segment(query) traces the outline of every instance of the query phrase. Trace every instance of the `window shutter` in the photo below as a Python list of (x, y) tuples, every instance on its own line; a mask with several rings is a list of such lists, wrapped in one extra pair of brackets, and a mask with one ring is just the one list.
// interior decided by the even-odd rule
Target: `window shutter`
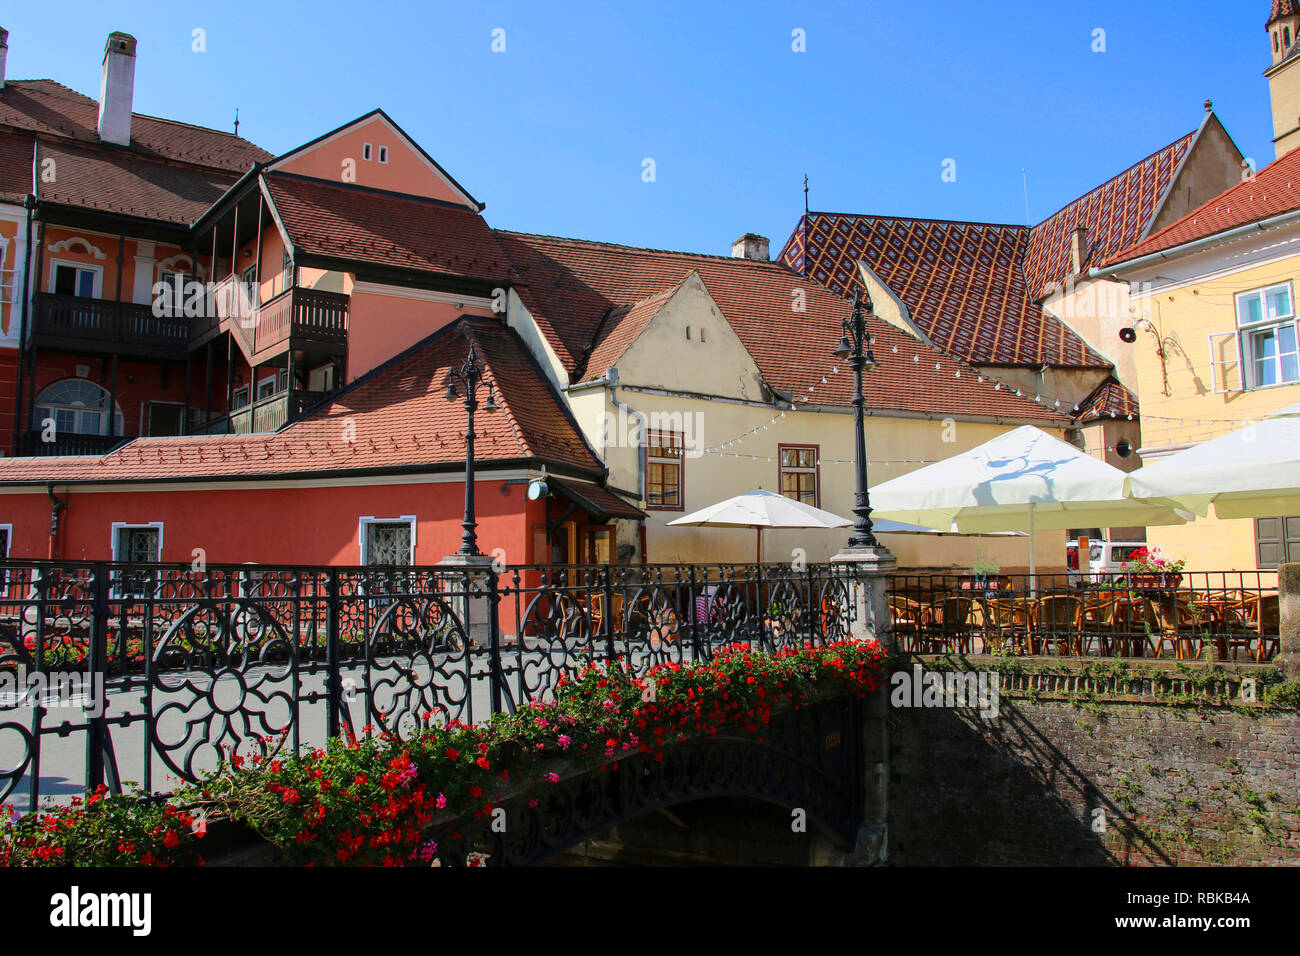
[(1284, 519), (1280, 518), (1255, 518), (1256, 534), (1257, 567), (1261, 569), (1274, 569), (1284, 562), (1286, 541), (1283, 536)]
[(1287, 516), (1283, 521), (1285, 537), (1285, 553), (1283, 563), (1300, 562), (1300, 516)]
[(1241, 339), (1241, 335), (1236, 331), (1213, 333), (1208, 336), (1211, 389), (1214, 394), (1224, 394), (1244, 391), (1246, 387)]

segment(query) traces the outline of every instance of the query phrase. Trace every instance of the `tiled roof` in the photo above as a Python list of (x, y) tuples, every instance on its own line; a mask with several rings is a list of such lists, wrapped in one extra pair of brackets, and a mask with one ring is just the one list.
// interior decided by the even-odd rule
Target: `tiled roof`
[(538, 458), (595, 472), (604, 471), (516, 334), (494, 319), (464, 319), (455, 322), (359, 380), (307, 416), (274, 434), (138, 439), (103, 457), (0, 459), (0, 483), (218, 478), (249, 479), (301, 474), (336, 475), (348, 472), (455, 464), (464, 461), (464, 405), (445, 400), (448, 370), (464, 363), (472, 339), (496, 388), (501, 412), (476, 415), (476, 460), (483, 462)]
[(1094, 421), (1105, 419), (1136, 419), (1139, 415), (1139, 406), (1136, 398), (1130, 390), (1112, 378), (1108, 378), (1083, 401), (1077, 406), (1079, 410), (1075, 416), (1075, 421), (1085, 424)]
[(1051, 287), (1062, 282), (1073, 273), (1071, 258), (1071, 236), (1077, 226), (1086, 226), (1089, 252), (1092, 261), (1099, 261), (1139, 239), (1149, 227), (1159, 203), (1169, 188), (1178, 169), (1190, 150), (1195, 134), (1189, 133), (1072, 202), (1033, 228), (1021, 265), (1031, 297), (1040, 297), (1050, 294)]
[[(241, 174), (257, 163), (271, 160), (272, 155), (249, 141), (230, 133), (140, 114), (132, 113), (131, 147), (103, 147), (130, 154), (194, 164)], [(69, 138), (98, 146), (98, 102), (52, 80), (7, 80), (0, 101), (0, 125), (51, 136)]]
[(1300, 15), (1300, 3), (1295, 0), (1273, 0), (1268, 21), (1266, 23), (1266, 30), (1276, 20), (1282, 17)]
[(1153, 253), (1174, 249), (1178, 246), (1275, 215), (1300, 209), (1300, 151), (1291, 151), (1257, 172), (1253, 179), (1242, 181), (1145, 240), (1120, 250), (1100, 264), (1106, 266), (1129, 261)]
[(55, 175), (49, 180), (40, 177), (37, 184), (39, 198), (45, 201), (183, 224), (193, 223), (237, 180), (233, 174), (198, 169), (143, 158), (126, 152), (89, 148), (63, 141), (40, 140), (37, 146), (39, 168), (52, 159)]
[(458, 276), (507, 282), (517, 278), (509, 260), (482, 217), (475, 210), (435, 200), (402, 195), (279, 172), (267, 172), (264, 177), (277, 210), (297, 251), (387, 266)]
[(590, 381), (602, 377), (619, 359), (646, 327), (667, 299), (680, 288), (679, 284), (628, 306), (619, 306), (611, 309), (600, 326), (596, 343), (586, 364), (583, 381)]
[[(810, 404), (846, 408), (851, 402), (852, 378), (846, 366), (832, 357), (848, 307), (843, 299), (780, 263), (644, 249), (556, 237), (497, 232), (527, 284), (517, 290), (575, 381), (580, 379), (591, 349), (598, 344), (601, 322), (611, 310), (664, 295), (695, 270), (769, 385), (798, 397), (808, 394)], [(873, 412), (899, 411), (993, 417), (1026, 422), (1063, 423), (1068, 420), (1026, 398), (1018, 398), (977, 372), (889, 324), (871, 317), (868, 321), (878, 366), (866, 380), (866, 403)], [(803, 312), (792, 310), (797, 293), (802, 293)]]
[(548, 485), (581, 506), (591, 514), (602, 520), (610, 518), (643, 518), (648, 517), (645, 512), (606, 489), (586, 482), (548, 478)]
[(779, 258), (796, 271), (801, 261), (807, 277), (845, 297), (864, 289), (856, 262), (864, 261), (907, 307), (912, 322), (942, 350), (976, 364), (1041, 365), (1107, 367), (1111, 364), (1086, 345), (1068, 326), (1033, 303), (1020, 266), (1031, 236), (1026, 226), (847, 215), (813, 212), (806, 214)]
[(21, 203), (32, 188), (34, 137), (10, 133), (0, 132), (0, 201)]

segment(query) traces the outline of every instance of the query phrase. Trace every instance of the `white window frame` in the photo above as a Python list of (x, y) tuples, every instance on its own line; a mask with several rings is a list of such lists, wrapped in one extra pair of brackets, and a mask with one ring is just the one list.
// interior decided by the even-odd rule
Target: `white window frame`
[[(230, 411), (236, 411), (248, 407), (251, 403), (249, 399), (251, 395), (251, 390), (249, 385), (245, 384), (234, 389), (231, 395), (231, 407)], [(236, 404), (239, 398), (242, 392), (244, 400), (242, 404)]]
[(378, 150), (377, 159), (380, 164), (388, 164), (389, 148), (387, 145), (379, 145)]
[[(274, 397), (280, 390), (280, 375), (278, 373), (268, 376), (264, 376), (257, 381), (254, 401), (260, 401)], [(263, 395), (263, 386), (268, 382), (272, 383), (272, 389)]]
[(416, 515), (402, 515), (394, 517), (361, 516), (358, 520), (358, 527), (359, 565), (368, 567), (367, 538), (367, 526), (375, 524), (393, 524), (405, 522), (410, 525), (410, 558), (409, 565), (413, 567), (415, 563), (415, 555), (417, 544), (417, 532), (418, 524)]
[(142, 529), (149, 528), (158, 530), (158, 552), (157, 561), (161, 563), (164, 546), (164, 522), (159, 521), (155, 522), (111, 522), (111, 549), (112, 561), (118, 561), (118, 531), (125, 529)]
[(372, 159), (373, 151), (373, 145), (368, 142), (363, 142), (362, 157), (363, 161), (369, 161)]
[[(1300, 376), (1290, 380), (1283, 379), (1280, 353), (1274, 357), (1277, 381), (1266, 385), (1257, 384), (1257, 361), (1254, 348), (1254, 337), (1260, 333), (1272, 331), (1277, 332), (1289, 325), (1300, 347), (1300, 321), (1297, 317), (1293, 283), (1289, 280), (1236, 294), (1234, 298), (1234, 315), (1243, 390), (1254, 390), (1300, 384)], [(1243, 324), (1240, 306), (1243, 300), (1258, 296), (1262, 306), (1266, 304), (1269, 294), (1280, 289), (1286, 289), (1290, 306), (1289, 314), (1269, 317), (1263, 314), (1265, 309), (1261, 307), (1262, 318), (1257, 321)], [(1297, 353), (1297, 363), (1300, 364), (1300, 348)]]
[(54, 295), (55, 285), (55, 277), (59, 266), (74, 268), (93, 272), (93, 294), (91, 298), (102, 298), (103, 278), (104, 270), (103, 266), (90, 264), (73, 260), (51, 258), (50, 263), (47, 289)]

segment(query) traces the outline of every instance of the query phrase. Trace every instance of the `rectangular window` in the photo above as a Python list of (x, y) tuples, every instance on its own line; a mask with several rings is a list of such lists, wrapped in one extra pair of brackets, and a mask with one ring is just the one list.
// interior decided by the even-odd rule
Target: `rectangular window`
[(245, 385), (234, 390), (232, 397), (231, 411), (248, 406), (250, 391), (249, 386)]
[(147, 404), (147, 411), (146, 434), (152, 437), (175, 436), (181, 434), (181, 426), (183, 421), (184, 405), (175, 403), (151, 401)]
[[(163, 533), (162, 522), (144, 524), (113, 523), (112, 528), (112, 558), (114, 562), (133, 564), (149, 564), (160, 562)], [(113, 594), (118, 597), (148, 597), (149, 572), (142, 570), (113, 570), (111, 586)]]
[(257, 384), (256, 399), (261, 400), (273, 396), (278, 390), (278, 385), (279, 375), (273, 375), (261, 379)]
[(778, 449), (780, 490), (782, 495), (819, 508), (819, 446), (783, 445)]
[(368, 517), (360, 519), (361, 564), (369, 566), (409, 566), (413, 564), (415, 536), (415, 516), (402, 516), (394, 519), (379, 519)]
[(97, 298), (99, 270), (73, 264), (55, 263), (53, 267), (52, 290), (55, 294)]
[(245, 288), (247, 297), (250, 303), (255, 304), (260, 304), (261, 299), (260, 292), (260, 285), (257, 280), (258, 265), (255, 263), (246, 268), (241, 275), (241, 280)]
[(681, 433), (651, 432), (648, 437), (645, 455), (646, 467), (646, 494), (647, 508), (658, 510), (684, 510), (684, 445)]
[(1239, 342), (1244, 363), (1246, 388), (1259, 388), (1288, 383), (1300, 382), (1300, 353), (1291, 283), (1287, 282), (1266, 288), (1236, 295), (1236, 304)]
[(378, 152), (378, 161), (382, 164), (387, 164), (388, 160), (388, 146), (380, 146)]
[(362, 156), (364, 161), (370, 161), (372, 157), (372, 144), (367, 142), (363, 144)]

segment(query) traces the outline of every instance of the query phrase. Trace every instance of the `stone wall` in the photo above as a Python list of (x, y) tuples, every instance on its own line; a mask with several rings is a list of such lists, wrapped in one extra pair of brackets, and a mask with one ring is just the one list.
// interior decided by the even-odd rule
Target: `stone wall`
[[(971, 708), (890, 708), (889, 862), (895, 865), (1035, 865), (1300, 864), (1300, 714), (1294, 710), (1294, 684), (1286, 698), (1275, 696), (1280, 676), (1275, 668), (1229, 668), (1227, 673), (1171, 664), (1127, 671), (1119, 677), (1099, 673), (1105, 662), (1071, 678), (1069, 661), (1045, 667), (1019, 663), (1004, 678), (997, 716), (985, 719)], [(1260, 685), (1255, 703), (1243, 699), (1240, 678), (1255, 677)], [(962, 666), (977, 669), (1006, 665), (971, 658)], [(953, 662), (929, 661), (930, 667), (951, 667)]]

